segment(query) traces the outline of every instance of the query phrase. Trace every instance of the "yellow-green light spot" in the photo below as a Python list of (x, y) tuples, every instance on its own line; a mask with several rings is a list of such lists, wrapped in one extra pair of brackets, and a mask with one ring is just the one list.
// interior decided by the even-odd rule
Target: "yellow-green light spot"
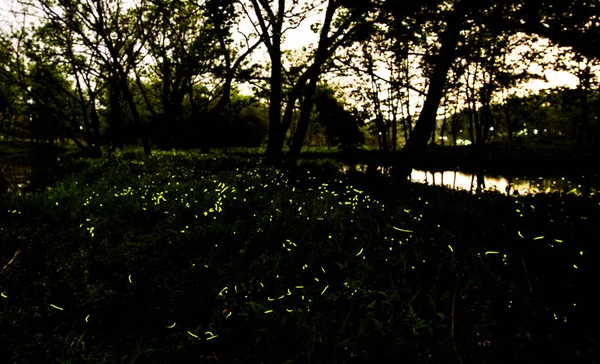
[(357, 257), (361, 255), (363, 251), (363, 248), (359, 249), (361, 250), (356, 254)]
[(303, 289), (305, 287), (303, 286), (295, 286), (295, 288), (299, 289)]
[(578, 252), (581, 254), (579, 255), (583, 255), (583, 251)]
[(576, 269), (578, 269), (578, 266), (575, 264), (572, 266)]
[(50, 304), (50, 306), (56, 309), (64, 311), (64, 309), (60, 307), (53, 304)]
[(323, 290), (321, 293), (322, 296), (328, 288), (329, 286), (328, 284)]
[(233, 313), (229, 312), (226, 317), (227, 320), (231, 315)]
[(0, 295), (4, 298), (8, 298), (8, 297), (5, 293), (1, 293)]
[(129, 274), (128, 279), (131, 284), (132, 284), (131, 274), (130, 276)]
[(403, 229), (393, 226), (392, 227), (396, 230), (404, 232), (411, 233), (414, 231), (412, 230)]
[(228, 290), (228, 287), (224, 287), (219, 293), (218, 296), (222, 296), (224, 294), (222, 293)]
[(269, 301), (273, 301), (281, 299), (285, 296), (284, 295), (280, 295), (282, 296), (274, 298), (268, 297), (268, 299)]
[(176, 326), (176, 322), (175, 321), (172, 325), (165, 327), (171, 329), (175, 327)]
[(524, 238), (524, 237), (520, 231), (518, 231), (518, 235), (522, 238)]
[(539, 240), (544, 238), (544, 236), (538, 236), (540, 237), (535, 237), (534, 240)]
[(321, 268), (324, 274), (325, 273), (326, 273), (325, 269), (322, 267)]
[(85, 322), (88, 322), (89, 320), (90, 315), (88, 314), (85, 318)]
[(271, 313), (274, 311), (272, 310), (267, 310), (263, 312), (266, 314)]
[(191, 336), (195, 338), (200, 339), (197, 335), (194, 334), (189, 331), (186, 332)]
[(557, 239), (553, 239), (556, 241), (554, 242), (563, 243), (563, 240)]
[(286, 311), (289, 313), (290, 313), (294, 310), (290, 309), (287, 309), (286, 307)]
[(485, 255), (492, 254), (499, 254), (499, 252), (497, 251), (487, 251), (486, 250)]
[(453, 249), (451, 245), (448, 245), (449, 248), (452, 253), (453, 251)]

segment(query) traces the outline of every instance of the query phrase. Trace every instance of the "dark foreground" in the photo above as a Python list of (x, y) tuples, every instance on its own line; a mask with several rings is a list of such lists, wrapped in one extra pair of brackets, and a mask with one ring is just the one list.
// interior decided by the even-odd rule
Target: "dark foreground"
[(473, 195), (356, 174), (341, 176), (325, 166), (289, 171), (265, 166), (258, 159), (162, 153), (146, 160), (126, 153), (119, 160), (78, 161), (73, 174), (47, 191), (19, 196), (5, 196), (0, 202), (0, 326), (0, 362), (35, 363), (185, 363), (189, 362), (292, 363), (370, 363), (427, 362), (499, 363), (559, 361), (573, 363), (597, 363), (600, 339), (594, 320), (598, 318), (594, 277), (600, 276), (597, 261), (600, 229), (593, 216), (599, 216), (600, 200), (556, 195), (509, 197), (498, 195)]

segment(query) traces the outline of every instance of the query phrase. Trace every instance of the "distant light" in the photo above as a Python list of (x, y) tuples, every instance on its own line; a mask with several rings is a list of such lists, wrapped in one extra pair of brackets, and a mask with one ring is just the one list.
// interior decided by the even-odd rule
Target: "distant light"
[(538, 130), (536, 129), (534, 129), (534, 134), (537, 135), (538, 134)]
[(382, 132), (379, 132), (379, 135), (382, 135)]
[(493, 126), (489, 128), (490, 131), (494, 131), (494, 127)]
[(544, 129), (544, 132), (547, 132), (547, 129)]
[(83, 126), (80, 126), (80, 130), (83, 130)]

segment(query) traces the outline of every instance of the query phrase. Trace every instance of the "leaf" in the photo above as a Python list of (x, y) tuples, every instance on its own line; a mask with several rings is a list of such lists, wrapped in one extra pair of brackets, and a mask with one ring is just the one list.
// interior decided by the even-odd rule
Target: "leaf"
[(370, 319), (371, 321), (371, 316), (369, 315), (362, 320), (358, 330), (357, 337), (360, 337), (365, 331), (365, 329), (369, 323)]

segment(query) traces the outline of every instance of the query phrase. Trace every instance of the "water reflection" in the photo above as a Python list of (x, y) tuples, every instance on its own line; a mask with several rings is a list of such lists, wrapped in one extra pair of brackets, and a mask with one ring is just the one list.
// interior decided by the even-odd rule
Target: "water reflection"
[(0, 193), (4, 192), (15, 193), (39, 191), (52, 184), (64, 174), (64, 167), (61, 163), (61, 158), (57, 157), (51, 158), (50, 157), (34, 159), (20, 163), (6, 163), (1, 166), (0, 171)]
[[(413, 182), (425, 183), (430, 185), (445, 186), (449, 188), (474, 192), (495, 191), (508, 195), (520, 194), (555, 193), (573, 194), (579, 196), (592, 196), (596, 194), (597, 186), (590, 178), (583, 176), (579, 178), (569, 177), (552, 177), (548, 176), (535, 178), (527, 178), (496, 176), (481, 174), (473, 174), (454, 171), (432, 172), (413, 169), (409, 178)], [(379, 173), (386, 174), (390, 172), (390, 167), (359, 165), (350, 166), (342, 166), (340, 170), (344, 173), (350, 170), (366, 173)]]

